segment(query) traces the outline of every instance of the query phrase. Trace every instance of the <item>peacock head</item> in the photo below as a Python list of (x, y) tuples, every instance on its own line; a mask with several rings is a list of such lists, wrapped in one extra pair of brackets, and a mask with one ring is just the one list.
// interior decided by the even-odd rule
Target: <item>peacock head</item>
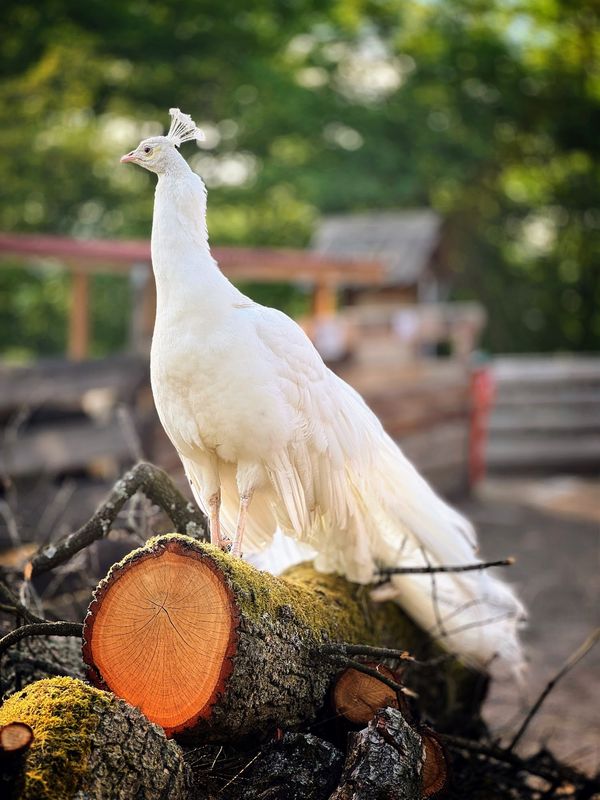
[(193, 140), (200, 141), (205, 139), (204, 134), (196, 125), (190, 115), (184, 114), (177, 108), (173, 108), (169, 110), (172, 119), (170, 129), (166, 136), (157, 136), (142, 140), (136, 149), (121, 157), (121, 163), (135, 163), (159, 175), (167, 173), (181, 164), (182, 158), (177, 149), (184, 142)]

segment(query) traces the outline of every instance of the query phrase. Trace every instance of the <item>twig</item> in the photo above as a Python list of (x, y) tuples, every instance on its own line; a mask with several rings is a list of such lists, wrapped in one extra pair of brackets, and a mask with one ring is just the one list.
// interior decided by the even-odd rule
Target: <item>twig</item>
[(221, 792), (222, 792), (242, 775), (259, 757), (261, 754), (260, 750), (249, 762), (221, 788)]
[(36, 528), (35, 540), (46, 542), (68, 506), (76, 490), (76, 482), (73, 480), (67, 480), (62, 483), (51, 502), (47, 505), (37, 523)]
[(450, 566), (435, 566), (431, 565), (425, 566), (410, 566), (402, 567), (382, 568), (378, 570), (378, 576), (386, 576), (408, 574), (427, 574), (450, 573), (455, 573), (481, 570), (489, 568), (514, 565), (515, 561), (514, 557), (510, 557), (505, 559), (493, 561), (462, 565)]
[(209, 769), (209, 772), (213, 770), (216, 763), (223, 750), (223, 745), (221, 745), (218, 750), (216, 755), (215, 756)]
[(46, 620), (32, 613), (13, 593), (6, 584), (0, 581), (0, 598), (3, 602), (2, 611), (13, 614), (16, 616), (20, 616), (28, 622), (34, 624), (47, 622)]
[[(468, 739), (438, 732), (437, 734), (444, 744), (451, 748), (465, 751), (515, 767), (518, 771), (524, 771), (542, 778), (547, 781), (552, 782), (558, 779), (562, 782), (568, 781), (582, 784), (588, 790), (594, 792), (600, 790), (600, 781), (596, 778), (589, 778), (570, 767), (562, 766), (560, 770), (544, 766), (540, 766), (531, 759), (524, 760), (510, 750), (491, 745), (488, 745)], [(586, 796), (591, 797), (591, 793)]]
[(13, 645), (24, 638), (31, 636), (71, 636), (82, 637), (83, 625), (80, 623), (62, 622), (45, 622), (29, 624), (16, 629), (7, 634), (0, 639), (0, 656), (3, 654)]
[(453, 653), (444, 653), (429, 659), (423, 660), (419, 660), (412, 656), (408, 651), (389, 648), (385, 648), (359, 644), (351, 644), (334, 642), (320, 645), (318, 649), (322, 654), (335, 656), (338, 655), (346, 656), (359, 655), (370, 656), (378, 658), (385, 659), (404, 661), (408, 662), (408, 667), (414, 666), (423, 667), (434, 667), (445, 662), (457, 658)]
[(439, 635), (445, 635), (446, 631), (444, 627), (444, 623), (439, 604), (439, 598), (437, 580), (437, 573), (431, 571), (433, 567), (427, 552), (425, 548), (421, 546), (420, 550), (426, 563), (431, 579), (431, 597), (437, 628)]
[(144, 460), (144, 456), (142, 444), (130, 408), (124, 404), (120, 404), (116, 410), (117, 419), (131, 454), (132, 460), (140, 462)]
[(526, 731), (531, 721), (549, 694), (562, 677), (563, 677), (597, 644), (600, 639), (600, 626), (596, 630), (591, 633), (575, 652), (571, 654), (562, 667), (548, 683), (543, 690), (527, 714), (520, 727), (510, 743), (508, 747), (509, 751), (513, 750)]
[(414, 662), (415, 660), (407, 651), (395, 649), (378, 647), (366, 645), (341, 643), (334, 642), (321, 644), (318, 649), (322, 653), (327, 654), (347, 656), (356, 655), (363, 655)]
[(17, 522), (15, 516), (11, 507), (6, 500), (0, 500), (0, 514), (4, 519), (11, 543), (13, 547), (17, 547), (21, 545), (22, 541), (20, 537)]
[(159, 506), (170, 518), (178, 532), (190, 533), (201, 538), (205, 537), (206, 528), (204, 515), (195, 505), (187, 501), (175, 486), (167, 474), (161, 468), (146, 462), (139, 462), (116, 483), (108, 497), (87, 523), (78, 530), (55, 544), (51, 543), (41, 548), (26, 567), (25, 577), (29, 579), (65, 562), (75, 554), (97, 540), (107, 535), (123, 506), (138, 490), (143, 492), (154, 504)]
[(515, 612), (511, 611), (496, 616), (477, 620), (461, 625), (449, 630), (445, 630), (437, 634), (440, 638), (445, 637), (451, 637), (457, 634), (471, 629), (493, 624), (493, 623), (515, 618)]

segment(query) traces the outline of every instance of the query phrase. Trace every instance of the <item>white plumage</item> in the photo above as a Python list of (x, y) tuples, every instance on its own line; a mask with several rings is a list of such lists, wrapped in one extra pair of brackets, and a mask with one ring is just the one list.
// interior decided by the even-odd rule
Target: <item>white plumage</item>
[[(337, 572), (359, 583), (371, 583), (382, 566), (473, 563), (477, 540), (470, 524), (441, 500), (411, 465), (355, 390), (328, 369), (301, 328), (282, 312), (256, 304), (227, 281), (210, 254), (206, 224), (206, 189), (175, 148), (200, 133), (191, 119), (172, 108), (173, 124), (169, 135), (146, 140), (121, 161), (133, 161), (158, 174), (152, 233), (152, 256), (157, 288), (157, 311), (151, 357), (151, 373), (154, 398), (162, 424), (179, 453), (197, 501), (211, 518), (213, 538), (220, 537), (219, 525), (232, 538), (245, 527), (244, 552), (259, 551), (270, 544), (277, 529), (315, 550), (318, 569)], [(488, 664), (497, 653), (517, 666), (522, 660), (516, 630), (524, 611), (510, 588), (484, 570), (468, 573), (397, 576), (377, 591), (380, 597), (394, 597), (422, 627), (434, 633), (448, 648), (479, 664)], [(289, 541), (282, 547), (280, 537), (278, 551), (294, 549)]]

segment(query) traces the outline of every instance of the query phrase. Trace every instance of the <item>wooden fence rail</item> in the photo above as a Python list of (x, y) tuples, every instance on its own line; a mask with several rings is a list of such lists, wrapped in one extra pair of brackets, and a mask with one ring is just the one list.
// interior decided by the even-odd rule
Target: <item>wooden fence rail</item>
[(496, 401), (490, 424), (487, 458), (489, 469), (493, 471), (554, 471), (583, 472), (600, 470), (600, 357), (553, 356), (515, 356), (495, 359), (493, 370), (496, 383)]

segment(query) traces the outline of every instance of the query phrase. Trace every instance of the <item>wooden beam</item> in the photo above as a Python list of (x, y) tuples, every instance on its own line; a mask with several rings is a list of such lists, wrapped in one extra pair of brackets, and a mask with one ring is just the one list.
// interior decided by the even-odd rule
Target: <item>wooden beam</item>
[(89, 355), (89, 274), (79, 270), (73, 270), (71, 278), (71, 294), (69, 324), (68, 353), (69, 358), (73, 360), (83, 360)]
[[(224, 273), (232, 280), (252, 280), (264, 282), (280, 281), (312, 283), (326, 279), (329, 284), (371, 285), (380, 283), (383, 277), (383, 267), (379, 262), (368, 260), (341, 259), (320, 255), (308, 250), (230, 247), (213, 247), (212, 252)], [(81, 240), (49, 235), (31, 235), (0, 233), (0, 256), (24, 258), (55, 259), (86, 272), (115, 273), (128, 273), (134, 264), (151, 262), (150, 244), (149, 240)]]

